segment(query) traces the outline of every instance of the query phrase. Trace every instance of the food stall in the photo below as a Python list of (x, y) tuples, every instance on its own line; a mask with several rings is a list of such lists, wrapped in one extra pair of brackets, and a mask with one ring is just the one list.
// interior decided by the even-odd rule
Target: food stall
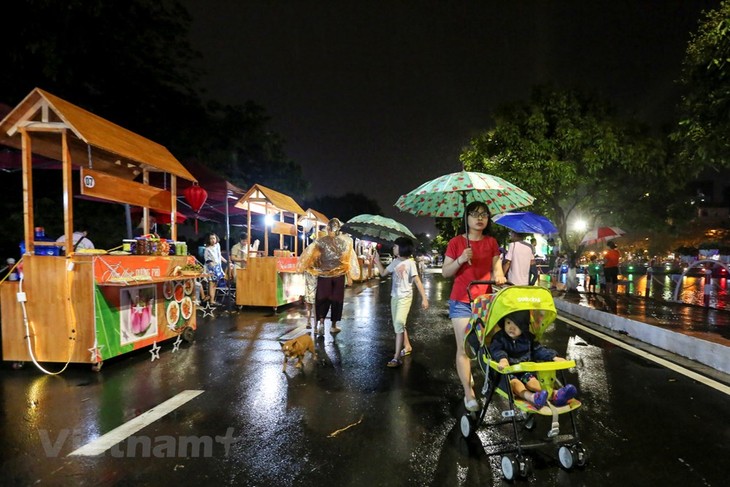
[[(31, 360), (46, 373), (39, 362), (90, 363), (98, 371), (104, 360), (151, 345), (154, 360), (159, 349), (157, 343), (177, 336), (176, 351), (182, 338), (190, 340), (196, 327), (195, 306), (193, 301), (194, 279), (200, 272), (181, 244), (176, 245), (176, 178), (194, 181), (194, 177), (178, 162), (166, 148), (40, 89), (36, 88), (0, 122), (0, 144), (22, 149), (22, 163), (25, 253), (22, 257), (22, 279), (0, 283), (0, 297), (3, 359), (18, 364)], [(78, 169), (79, 193), (88, 198), (142, 206), (145, 232), (149, 232), (149, 209), (167, 212), (171, 215), (171, 241), (139, 238), (132, 248), (109, 253), (95, 249), (77, 251), (69, 245), (67, 256), (40, 255), (41, 245), (57, 245), (36, 240), (34, 233), (33, 154), (60, 161), (62, 173), (63, 217), (65, 242), (73, 242), (73, 170)], [(154, 171), (169, 175), (169, 190), (149, 185), (149, 177)]]
[[(250, 253), (245, 269), (236, 269), (236, 304), (246, 306), (272, 306), (275, 312), (279, 306), (299, 301), (304, 294), (305, 283), (303, 274), (297, 271), (298, 256), (298, 237), (297, 224), (299, 217), (305, 215), (304, 211), (291, 197), (260, 185), (256, 184), (234, 205), (247, 211), (248, 228), (252, 228), (252, 215), (262, 215), (265, 219), (264, 248), (260, 257)], [(271, 234), (280, 236), (278, 248), (270, 253)], [(249, 231), (247, 246), (251, 249), (251, 235)], [(285, 239), (293, 242), (291, 251)]]

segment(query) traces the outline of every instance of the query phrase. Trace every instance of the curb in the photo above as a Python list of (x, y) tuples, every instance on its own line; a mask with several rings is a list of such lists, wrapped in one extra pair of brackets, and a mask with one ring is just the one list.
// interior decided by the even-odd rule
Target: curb
[(675, 332), (626, 318), (565, 301), (560, 299), (554, 299), (555, 305), (558, 310), (583, 319), (602, 327), (618, 332), (626, 332), (631, 337), (659, 348), (700, 363), (724, 373), (730, 374), (730, 347)]

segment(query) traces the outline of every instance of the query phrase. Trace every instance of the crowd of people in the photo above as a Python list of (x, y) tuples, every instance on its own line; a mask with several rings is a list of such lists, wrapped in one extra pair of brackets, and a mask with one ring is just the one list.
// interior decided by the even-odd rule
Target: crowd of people
[[(455, 343), (455, 366), (463, 391), (464, 408), (476, 412), (480, 407), (471, 373), (471, 360), (464, 348), (465, 331), (472, 315), (468, 288), (473, 296), (493, 292), (490, 284), (470, 284), (474, 281), (489, 280), (495, 284), (534, 285), (538, 279), (535, 240), (527, 241), (527, 235), (510, 231), (510, 244), (503, 250), (490, 232), (492, 215), (484, 203), (474, 202), (468, 205), (460, 232), (449, 241), (443, 259), (442, 276), (453, 281), (449, 298), (449, 312)], [(346, 282), (360, 279), (361, 266), (350, 236), (342, 233), (342, 221), (333, 217), (323, 230), (312, 234), (312, 243), (301, 252), (297, 270), (305, 275), (304, 303), (307, 309), (307, 328), (320, 338), (326, 332), (325, 317), (330, 317), (329, 333), (333, 336), (340, 333)], [(424, 268), (414, 256), (415, 244), (410, 238), (400, 237), (394, 243), (392, 260), (385, 265), (375, 249), (370, 261), (382, 277), (392, 276), (391, 291), (391, 319), (394, 332), (393, 356), (385, 363), (390, 369), (401, 366), (404, 358), (414, 352), (408, 331), (408, 318), (416, 289), (419, 293), (421, 309), (428, 309), (430, 305), (421, 278)], [(219, 238), (214, 232), (205, 236), (202, 257), (205, 268), (204, 279), (198, 283), (199, 302), (215, 305), (218, 286), (228, 280), (235, 280), (236, 269), (245, 269), (252, 250), (248, 245), (248, 234), (244, 231), (224, 258)], [(516, 378), (511, 385), (515, 395), (538, 405), (548, 400), (531, 379)], [(525, 316), (516, 316), (502, 325), (501, 333), (515, 342), (525, 328)], [(604, 260), (607, 286), (616, 282), (614, 269), (618, 264), (618, 253), (613, 242), (609, 242), (610, 249)], [(575, 388), (557, 392), (552, 401), (563, 402), (575, 394)], [(74, 232), (74, 246), (93, 245), (85, 242), (87, 232)], [(495, 348), (494, 355), (501, 359), (500, 366), (517, 359)], [(589, 268), (589, 282), (594, 286), (598, 279), (599, 265)], [(547, 348), (548, 360), (563, 360)]]

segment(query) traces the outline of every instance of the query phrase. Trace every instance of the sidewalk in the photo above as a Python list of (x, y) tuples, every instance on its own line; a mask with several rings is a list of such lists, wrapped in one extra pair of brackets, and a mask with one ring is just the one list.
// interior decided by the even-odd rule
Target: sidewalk
[(657, 301), (640, 297), (621, 295), (611, 297), (598, 294), (590, 294), (574, 292), (553, 291), (556, 307), (560, 313), (568, 314), (609, 329), (705, 365), (726, 374), (730, 374), (730, 313), (726, 311), (689, 305)]

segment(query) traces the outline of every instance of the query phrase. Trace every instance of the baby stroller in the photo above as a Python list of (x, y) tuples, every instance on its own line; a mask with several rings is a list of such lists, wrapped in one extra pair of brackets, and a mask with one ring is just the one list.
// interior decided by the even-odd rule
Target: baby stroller
[[(491, 338), (498, 329), (497, 323), (506, 315), (515, 311), (530, 310), (530, 331), (538, 341), (557, 316), (552, 296), (546, 288), (531, 286), (511, 286), (503, 288), (494, 294), (486, 294), (472, 298), (471, 287), (478, 284), (494, 284), (494, 281), (473, 281), (469, 286), (469, 297), (472, 308), (472, 315), (465, 336), (465, 352), (477, 361), (486, 378), (481, 392), (484, 399), (483, 406), (478, 412), (465, 412), (460, 421), (462, 435), (468, 438), (483, 422), (487, 428), (511, 423), (515, 441), (494, 454), (500, 454), (502, 473), (505, 479), (511, 480), (518, 476), (527, 477), (531, 470), (531, 459), (525, 452), (532, 450), (556, 448), (559, 464), (567, 470), (586, 465), (588, 455), (579, 440), (573, 411), (582, 405), (577, 399), (571, 399), (563, 406), (558, 407), (549, 402), (541, 408), (513, 395), (509, 382), (512, 373), (531, 372), (535, 374), (542, 388), (551, 397), (553, 391), (563, 385), (563, 370), (575, 367), (575, 361), (570, 360), (555, 362), (524, 362), (507, 367), (500, 371), (495, 360), (491, 359), (488, 348)], [(536, 416), (547, 416), (552, 418), (552, 424), (546, 438), (539, 441), (527, 441), (523, 436), (535, 428)], [(487, 411), (495, 392), (508, 401), (508, 409), (501, 412), (501, 419), (493, 423), (484, 422)], [(573, 434), (559, 434), (559, 415), (569, 414)], [(561, 380), (556, 376), (559, 371)], [(519, 423), (524, 429), (518, 428)]]

